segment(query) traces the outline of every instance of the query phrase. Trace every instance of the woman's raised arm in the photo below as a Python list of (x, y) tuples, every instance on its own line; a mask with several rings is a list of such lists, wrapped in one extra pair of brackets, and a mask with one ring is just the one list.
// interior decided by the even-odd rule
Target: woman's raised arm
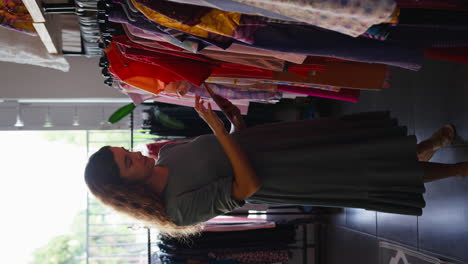
[(253, 195), (261, 186), (261, 180), (256, 174), (245, 152), (241, 149), (240, 145), (236, 142), (226, 130), (223, 123), (219, 118), (212, 110), (210, 105), (208, 102), (208, 108), (204, 107), (204, 102), (200, 100), (200, 96), (196, 96), (195, 101), (195, 108), (200, 116), (210, 127), (220, 143), (229, 159), (233, 168), (235, 178), (232, 187), (231, 196), (237, 200), (244, 200)]
[(238, 107), (231, 103), (230, 101), (223, 97), (216, 94), (212, 91), (208, 85), (204, 85), (204, 86), (214, 101), (219, 107), (231, 124), (231, 129), (230, 133), (238, 132), (247, 127), (244, 121), (240, 111)]

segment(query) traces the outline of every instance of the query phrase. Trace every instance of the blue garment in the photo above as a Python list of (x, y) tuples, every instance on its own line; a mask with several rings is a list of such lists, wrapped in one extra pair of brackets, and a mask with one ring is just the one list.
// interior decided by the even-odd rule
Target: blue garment
[[(335, 32), (321, 29), (312, 26), (290, 25), (272, 24), (269, 26), (261, 28), (256, 31), (253, 47), (277, 51), (290, 52), (314, 56), (318, 56), (342, 59), (352, 61), (371, 63), (379, 63), (418, 71), (421, 67), (425, 49), (407, 44), (392, 42), (385, 42), (363, 38), (355, 38)], [(249, 45), (244, 43), (238, 43), (244, 45)]]
[(468, 46), (468, 28), (456, 27), (433, 25), (435, 26), (427, 26), (423, 25), (419, 26), (413, 26), (409, 25), (407, 26), (399, 26), (389, 29), (389, 36), (387, 37), (387, 41), (403, 42), (410, 43), (415, 46), (428, 48), (431, 47), (459, 47)]

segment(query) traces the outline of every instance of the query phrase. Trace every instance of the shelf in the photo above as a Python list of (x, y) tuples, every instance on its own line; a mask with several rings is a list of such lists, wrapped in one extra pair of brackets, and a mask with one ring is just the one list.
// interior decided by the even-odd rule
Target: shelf
[(23, 0), (24, 5), (25, 5), (28, 10), (28, 11), (32, 17), (34, 22), (37, 23), (45, 23), (45, 18), (41, 10), (41, 4), (39, 3), (35, 0)]

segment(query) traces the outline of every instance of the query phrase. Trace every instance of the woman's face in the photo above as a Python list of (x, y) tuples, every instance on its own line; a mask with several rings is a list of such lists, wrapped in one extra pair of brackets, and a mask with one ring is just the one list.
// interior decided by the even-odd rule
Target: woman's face
[(155, 160), (142, 155), (141, 152), (130, 152), (124, 148), (118, 147), (111, 147), (110, 149), (113, 153), (115, 162), (116, 162), (119, 169), (121, 178), (131, 181), (141, 181), (143, 182), (149, 179), (152, 175), (155, 164)]

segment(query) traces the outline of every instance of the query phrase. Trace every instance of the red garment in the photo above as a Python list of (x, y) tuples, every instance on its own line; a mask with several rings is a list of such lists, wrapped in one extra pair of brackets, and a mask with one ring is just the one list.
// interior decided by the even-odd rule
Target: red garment
[[(174, 72), (174, 74), (180, 74), (182, 77), (196, 85), (200, 85), (201, 81), (209, 77), (208, 72), (213, 76), (226, 76), (265, 79), (274, 79), (276, 73), (270, 70), (238, 64), (215, 61), (208, 58), (202, 55), (197, 54), (193, 54), (171, 50), (154, 48), (137, 44), (128, 39), (126, 35), (114, 36), (112, 42), (117, 43), (123, 47), (123, 54), (126, 58), (157, 66), (164, 67)], [(295, 74), (301, 77), (307, 77), (311, 71), (316, 71), (323, 72), (325, 69), (325, 59), (318, 57), (315, 58), (311, 57), (308, 64), (290, 64), (288, 67), (288, 72)], [(175, 60), (171, 62), (168, 60)]]
[[(221, 68), (218, 69), (214, 68), (213, 76), (229, 75), (242, 77), (265, 78), (268, 76), (273, 76), (273, 71), (250, 66), (225, 62), (216, 61), (202, 55), (189, 53), (181, 51), (176, 51), (177, 48), (171, 44), (158, 41), (151, 41), (169, 48), (173, 50), (161, 49), (138, 44), (133, 42), (124, 35), (112, 37), (114, 41), (126, 46), (160, 53), (164, 53), (201, 61), (208, 62)], [(303, 76), (308, 76), (308, 72), (313, 71), (318, 71), (320, 72), (325, 71), (325, 63), (331, 60), (329, 58), (319, 57), (308, 57), (304, 63), (305, 64), (289, 64), (287, 71)], [(342, 61), (335, 59), (331, 61)], [(229, 72), (230, 68), (234, 71)]]
[(313, 96), (319, 97), (339, 100), (343, 101), (347, 101), (355, 103), (358, 102), (360, 95), (360, 90), (354, 89), (342, 89), (338, 92), (332, 92), (324, 90), (311, 88), (294, 86), (278, 85), (278, 90), (282, 91)]
[(192, 82), (197, 85), (201, 84), (211, 73), (211, 67), (209, 66), (202, 67), (204, 63), (193, 61), (189, 62), (191, 63), (189, 69), (192, 68), (190, 71), (181, 69), (187, 65), (187, 60), (168, 55), (161, 55), (159, 61), (159, 65), (150, 64), (128, 58), (122, 55), (120, 51), (117, 43), (111, 42), (109, 48), (106, 49), (106, 54), (109, 61), (109, 71), (115, 75), (121, 80), (129, 84), (154, 94), (157, 94), (164, 90), (165, 86), (172, 82), (185, 80)]
[(468, 47), (449, 47), (447, 48), (434, 48), (426, 49), (425, 52), (425, 57), (427, 57), (444, 60), (456, 62), (461, 63), (468, 64)]
[(122, 55), (127, 58), (154, 66), (158, 66), (170, 71), (175, 75), (179, 76), (181, 80), (186, 80), (198, 86), (202, 84), (211, 74), (213, 68), (211, 64), (203, 62), (182, 58), (175, 56), (133, 48), (121, 48)]
[(147, 144), (146, 146), (148, 151), (149, 156), (154, 157), (152, 158), (158, 159), (160, 149), (167, 144), (170, 143), (178, 142), (180, 140), (164, 140), (166, 141), (161, 141)]

